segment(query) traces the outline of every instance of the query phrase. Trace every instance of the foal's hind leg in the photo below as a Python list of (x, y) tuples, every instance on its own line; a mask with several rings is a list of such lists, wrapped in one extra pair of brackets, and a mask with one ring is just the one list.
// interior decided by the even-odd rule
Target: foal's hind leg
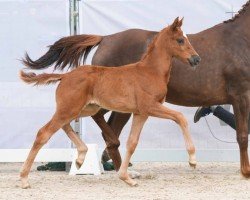
[(49, 122), (38, 131), (37, 135), (29, 154), (22, 168), (20, 173), (21, 181), (21, 187), (24, 189), (26, 189), (30, 187), (30, 185), (28, 181), (28, 175), (30, 171), (32, 165), (38, 152), (42, 147), (51, 137), (56, 131), (60, 129), (63, 123), (58, 121), (54, 116)]
[[(79, 137), (74, 131), (69, 123), (65, 125), (62, 128), (66, 133), (71, 140), (76, 146), (78, 151), (78, 157), (76, 160), (76, 167), (79, 169), (82, 165), (85, 159), (86, 154), (88, 150), (87, 146)], [(100, 107), (98, 105), (92, 104), (88, 104), (90, 105), (86, 105), (83, 110), (82, 109), (79, 115), (81, 117), (87, 116), (91, 116), (95, 114), (99, 111)]]
[(82, 165), (85, 159), (86, 154), (88, 150), (87, 146), (86, 145), (79, 137), (74, 131), (70, 124), (67, 124), (62, 127), (62, 128), (66, 133), (67, 135), (70, 139), (76, 146), (78, 153), (78, 158), (76, 160), (76, 167), (79, 169)]
[(129, 137), (127, 141), (127, 145), (126, 146), (127, 150), (126, 153), (125, 158), (122, 162), (121, 166), (118, 172), (119, 176), (119, 178), (131, 186), (136, 186), (137, 184), (138, 183), (129, 176), (127, 171), (130, 159), (135, 150), (136, 147), (138, 143), (140, 134), (144, 124), (148, 117), (147, 116), (137, 115), (133, 115), (133, 120), (131, 129)]
[(174, 121), (180, 126), (182, 130), (185, 142), (186, 148), (188, 152), (189, 156), (189, 162), (190, 166), (195, 168), (196, 166), (195, 148), (193, 143), (192, 140), (190, 133), (189, 133), (187, 120), (185, 118), (182, 113), (169, 109), (163, 106), (163, 105), (159, 103), (151, 107), (149, 110), (150, 115), (156, 117), (175, 120)]
[(23, 166), (20, 174), (22, 187), (23, 188), (25, 189), (30, 187), (28, 180), (28, 175), (30, 171), (32, 165), (38, 152), (42, 147), (51, 137), (53, 134), (63, 126), (68, 123), (73, 119), (76, 118), (77, 115), (80, 111), (81, 106), (78, 106), (71, 109), (71, 111), (66, 113), (58, 108), (56, 109), (58, 110), (50, 121), (38, 131), (37, 135), (29, 154)]

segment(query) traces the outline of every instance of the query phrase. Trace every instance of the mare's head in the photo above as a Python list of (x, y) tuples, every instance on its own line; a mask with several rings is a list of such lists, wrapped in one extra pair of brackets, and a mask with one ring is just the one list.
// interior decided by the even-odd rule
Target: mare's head
[(175, 57), (186, 63), (188, 63), (192, 66), (194, 67), (194, 66), (198, 65), (201, 60), (201, 59), (190, 43), (187, 37), (183, 32), (181, 29), (181, 27), (183, 23), (183, 17), (180, 21), (178, 17), (177, 17), (171, 25), (161, 31), (165, 39), (164, 42), (166, 46), (165, 46), (168, 51), (167, 52), (173, 57)]

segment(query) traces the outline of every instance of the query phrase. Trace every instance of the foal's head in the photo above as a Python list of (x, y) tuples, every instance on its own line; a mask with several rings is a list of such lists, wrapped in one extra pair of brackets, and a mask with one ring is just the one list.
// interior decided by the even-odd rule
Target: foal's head
[(172, 24), (166, 28), (162, 30), (162, 34), (161, 32), (163, 38), (161, 40), (163, 39), (164, 45), (166, 48), (168, 53), (172, 56), (178, 58), (182, 61), (186, 63), (188, 63), (192, 66), (194, 66), (198, 65), (201, 59), (190, 43), (187, 37), (183, 32), (181, 28), (183, 21), (183, 17), (180, 21), (177, 17)]

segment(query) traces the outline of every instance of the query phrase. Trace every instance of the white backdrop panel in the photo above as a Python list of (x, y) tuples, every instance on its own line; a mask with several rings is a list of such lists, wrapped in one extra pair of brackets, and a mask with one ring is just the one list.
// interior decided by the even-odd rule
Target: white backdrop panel
[[(233, 6), (234, 11), (238, 11), (247, 0), (213, 0), (209, 1), (205, 0), (190, 0), (186, 1), (180, 0), (123, 0), (119, 1), (101, 0), (83, 0), (81, 6), (81, 12), (80, 21), (81, 33), (104, 35), (110, 34), (132, 28), (138, 28), (158, 31), (172, 22), (175, 17), (180, 16), (185, 17), (183, 30), (187, 33), (195, 33), (213, 26), (231, 17), (231, 14), (226, 14), (226, 12), (230, 12)], [(140, 142), (138, 147), (142, 149), (147, 148), (154, 148), (158, 149), (163, 148), (184, 148), (184, 143), (182, 135), (177, 125), (173, 122), (160, 119), (150, 118), (144, 127)], [(171, 105), (167, 105), (172, 108), (184, 113), (189, 122), (191, 131), (196, 147), (200, 149), (219, 149), (238, 148), (236, 144), (223, 143), (216, 140), (212, 137), (207, 126), (203, 118), (198, 124), (193, 124), (193, 118), (196, 108), (190, 108)], [(219, 120), (212, 116), (209, 116), (208, 119), (210, 126), (217, 137), (227, 141), (235, 141), (235, 132), (229, 126), (220, 126)], [(93, 121), (89, 118), (83, 121), (83, 133), (85, 141), (92, 143), (98, 141), (98, 144), (105, 145), (101, 137), (100, 130)], [(121, 134), (122, 147), (125, 147), (125, 143), (131, 124), (130, 120)], [(87, 63), (91, 63), (90, 58)]]
[[(0, 0), (0, 42), (1, 46), (0, 51), (0, 58), (1, 62), (0, 67), (0, 121), (0, 148), (29, 148), (32, 144), (37, 131), (50, 119), (54, 111), (54, 96), (55, 86), (45, 87), (34, 87), (26, 85), (19, 80), (18, 75), (19, 70), (25, 67), (16, 59), (20, 59), (26, 51), (30, 54), (32, 58), (37, 58), (47, 51), (47, 46), (60, 38), (69, 34), (69, 14), (68, 1), (62, 0), (26, 0), (4, 1)], [(70, 147), (69, 142), (66, 136), (60, 132), (46, 145), (49, 147)]]
[(188, 33), (195, 33), (208, 28), (231, 17), (231, 14), (226, 14), (227, 11), (231, 12), (231, 7), (233, 6), (234, 11), (238, 11), (246, 1), (246, 0), (201, 0), (185, 0), (187, 1), (179, 0), (119, 0), (115, 1), (111, 0), (82, 0), (82, 15), (80, 19), (81, 21), (81, 33), (100, 34), (106, 35), (110, 34), (131, 28), (138, 28), (158, 31), (170, 23), (178, 16), (185, 17), (184, 24), (184, 30)]
[[(0, 0), (0, 42), (1, 46), (0, 51), (0, 58), (1, 62), (0, 69), (0, 89), (1, 93), (0, 98), (0, 148), (28, 148), (32, 143), (37, 131), (43, 124), (49, 120), (54, 111), (54, 96), (55, 86), (45, 87), (31, 87), (20, 82), (18, 78), (18, 71), (23, 67), (17, 59), (23, 56), (25, 51), (28, 51), (32, 58), (36, 58), (46, 52), (46, 46), (53, 43), (61, 37), (69, 35), (68, 27), (69, 23), (68, 18), (68, 1), (64, 0), (18, 0), (6, 1)], [(184, 30), (188, 33), (194, 33), (212, 26), (230, 17), (230, 14), (224, 13), (231, 10), (231, 4), (233, 5), (236, 12), (246, 0), (213, 0), (209, 1), (201, 0), (192, 0), (184, 1), (178, 0), (172, 1), (168, 0), (112, 1), (95, 1), (85, 0), (81, 2), (81, 33), (87, 33), (104, 35), (113, 33), (131, 28), (140, 28), (152, 30), (159, 30), (171, 22), (177, 16), (185, 16), (185, 21)], [(142, 137), (139, 148), (183, 148), (184, 144), (180, 130), (174, 123), (169, 121), (156, 119), (150, 119), (144, 127)], [(227, 148), (238, 148), (234, 145), (221, 143), (212, 138), (204, 121), (194, 125), (192, 120), (195, 109), (170, 105), (171, 107), (184, 113), (190, 122), (191, 130), (193, 136), (197, 147), (205, 149), (218, 148), (222, 149)], [(99, 128), (94, 124), (92, 119), (89, 118), (83, 121), (84, 127), (84, 140), (89, 143), (97, 143), (104, 147), (103, 141), (101, 137)], [(218, 120), (211, 116), (208, 119), (211, 126), (216, 135), (222, 139), (235, 141), (235, 135), (231, 128), (227, 127), (221, 127)], [(60, 131), (52, 139), (47, 147), (69, 147), (69, 139)], [(124, 142), (130, 127), (130, 122), (125, 128), (122, 134), (122, 146), (124, 146)]]

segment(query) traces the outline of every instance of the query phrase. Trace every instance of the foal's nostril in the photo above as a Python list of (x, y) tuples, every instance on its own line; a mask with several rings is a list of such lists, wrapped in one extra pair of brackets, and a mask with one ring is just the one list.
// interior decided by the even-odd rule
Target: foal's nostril
[(198, 56), (195, 56), (195, 60), (196, 64), (199, 64), (201, 60), (202, 59)]
[(201, 59), (198, 55), (192, 55), (190, 59), (189, 60), (189, 61), (192, 66), (197, 65), (200, 63)]

